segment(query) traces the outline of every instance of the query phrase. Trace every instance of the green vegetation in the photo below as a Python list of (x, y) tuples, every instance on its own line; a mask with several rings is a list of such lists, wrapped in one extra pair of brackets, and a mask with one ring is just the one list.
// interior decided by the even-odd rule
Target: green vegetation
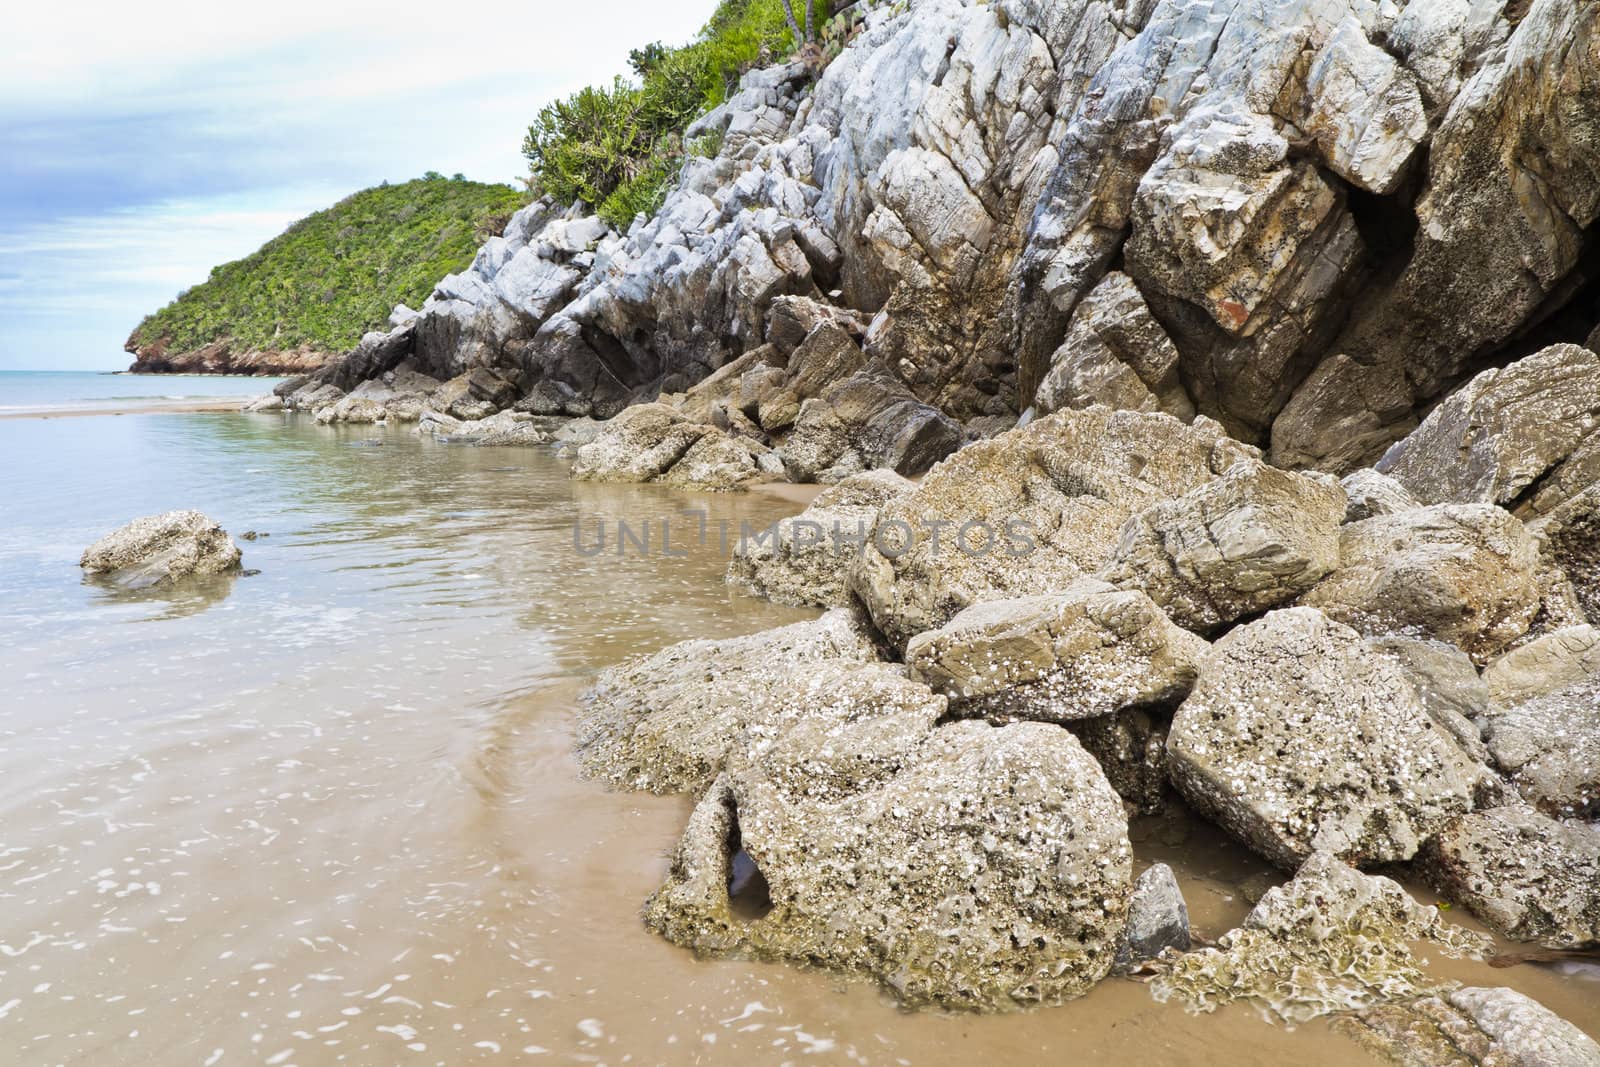
[[(615, 227), (626, 229), (637, 212), (649, 213), (659, 206), (686, 153), (682, 132), (696, 116), (724, 101), (745, 71), (794, 52), (798, 28), (802, 36), (814, 23), (810, 13), (802, 10), (803, 29), (796, 23), (787, 0), (722, 0), (710, 21), (693, 41), (676, 49), (657, 43), (633, 50), (630, 59), (636, 79), (617, 79), (609, 86), (590, 87), (543, 108), (522, 144), (531, 169), (530, 187), (561, 202), (583, 201)], [(829, 0), (811, 0), (817, 10), (826, 15)], [(794, 6), (802, 9), (806, 0), (794, 0)], [(706, 147), (692, 144), (688, 152)]]
[(394, 304), (420, 305), (441, 277), (469, 266), (480, 242), (503, 227), (510, 214), (528, 200), (527, 194), (507, 186), (476, 183), (431, 172), (421, 179), (364, 190), (299, 221), (251, 255), (213, 269), (210, 277), (140, 323), (129, 339), (130, 349), (163, 342), (171, 353), (189, 351), (226, 337), (251, 348), (285, 351), (303, 345), (332, 353), (352, 348), (364, 332), (384, 325)]

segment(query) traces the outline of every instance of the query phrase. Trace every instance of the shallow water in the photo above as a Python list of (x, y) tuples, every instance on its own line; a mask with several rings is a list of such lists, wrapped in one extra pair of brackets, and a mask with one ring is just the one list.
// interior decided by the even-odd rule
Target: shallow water
[(112, 412), (133, 408), (144, 410), (183, 406), (192, 402), (247, 398), (269, 392), (282, 378), (212, 375), (160, 375), (75, 371), (0, 371), (0, 419), (27, 413), (78, 412)]
[[(0, 932), (0, 1062), (11, 1064), (439, 1064), (520, 1062), (532, 1056), (595, 1063), (969, 1063), (976, 1059), (1316, 1065), (1360, 1061), (1357, 1049), (1319, 1023), (1289, 1033), (1240, 1008), (1201, 1018), (1153, 1002), (1140, 983), (1114, 980), (1068, 1006), (1001, 1018), (903, 1014), (869, 984), (774, 965), (699, 960), (645, 932), (637, 918), (687, 815), (689, 800), (611, 793), (578, 779), (569, 741), (576, 694), (603, 665), (688, 637), (743, 633), (807, 616), (727, 592), (715, 540), (682, 556), (583, 556), (573, 550), (573, 519), (689, 523), (684, 508), (761, 525), (801, 505), (773, 495), (713, 496), (572, 483), (549, 451), (440, 446), (395, 429), (318, 427), (254, 415), (139, 415), (117, 419), (0, 421), (7, 520), (0, 538)], [(127, 599), (79, 579), (80, 548), (132, 516), (192, 506), (257, 539), (240, 543), (254, 575), (203, 587), (177, 600)], [(1140, 858), (1178, 865), (1199, 928), (1215, 935), (1248, 910), (1238, 886), (1262, 867), (1215, 833), (1167, 821), (1138, 827)], [(1515, 984), (1591, 1028), (1600, 984), (1538, 968), (1454, 968), (1467, 981)]]

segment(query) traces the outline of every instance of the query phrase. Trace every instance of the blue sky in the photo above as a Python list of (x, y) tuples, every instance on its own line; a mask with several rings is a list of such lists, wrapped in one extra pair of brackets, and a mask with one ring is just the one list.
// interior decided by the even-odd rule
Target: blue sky
[(9, 14), (0, 47), (0, 369), (120, 369), (130, 362), (121, 345), (142, 316), (206, 277), (212, 265), (246, 255), (293, 220), (369, 185), (415, 177), (430, 169), (488, 181), (511, 181), (526, 171), (519, 150), (523, 131), (544, 101), (626, 71), (628, 49), (653, 40), (687, 41), (711, 13), (715, 0), (598, 0), (459, 7), (402, 0), (346, 3), (287, 0), (251, 6), (156, 1), (139, 5), (36, 3)]

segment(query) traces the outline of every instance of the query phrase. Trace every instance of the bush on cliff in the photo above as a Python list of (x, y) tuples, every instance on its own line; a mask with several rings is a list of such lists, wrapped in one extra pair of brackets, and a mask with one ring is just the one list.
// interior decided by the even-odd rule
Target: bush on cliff
[[(649, 213), (659, 206), (685, 152), (682, 132), (696, 116), (726, 99), (742, 74), (763, 60), (788, 55), (796, 46), (781, 0), (723, 0), (695, 40), (676, 49), (656, 43), (634, 50), (630, 57), (636, 80), (617, 79), (609, 86), (591, 86), (543, 108), (525, 136), (523, 152), (530, 164), (530, 186), (562, 202), (583, 201), (614, 226), (626, 229), (637, 212)], [(819, 14), (827, 9), (827, 0), (814, 0)]]
[(236, 347), (286, 351), (302, 346), (333, 353), (353, 347), (364, 332), (383, 326), (395, 303), (420, 304), (442, 276), (466, 268), (483, 238), (498, 231), (528, 195), (505, 185), (476, 183), (431, 172), (422, 179), (364, 190), (297, 222), (248, 257), (213, 268), (211, 276), (141, 322), (127, 341), (130, 352), (160, 344), (171, 353), (190, 351), (229, 337)]

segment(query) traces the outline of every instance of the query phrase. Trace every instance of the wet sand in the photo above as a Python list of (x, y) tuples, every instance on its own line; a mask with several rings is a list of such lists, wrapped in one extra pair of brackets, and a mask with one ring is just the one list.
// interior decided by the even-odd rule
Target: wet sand
[(201, 400), (132, 402), (103, 408), (90, 408), (5, 412), (0, 412), (0, 420), (74, 418), (94, 416), (117, 416), (147, 414), (181, 414), (238, 412), (241, 406), (250, 397), (236, 397)]

